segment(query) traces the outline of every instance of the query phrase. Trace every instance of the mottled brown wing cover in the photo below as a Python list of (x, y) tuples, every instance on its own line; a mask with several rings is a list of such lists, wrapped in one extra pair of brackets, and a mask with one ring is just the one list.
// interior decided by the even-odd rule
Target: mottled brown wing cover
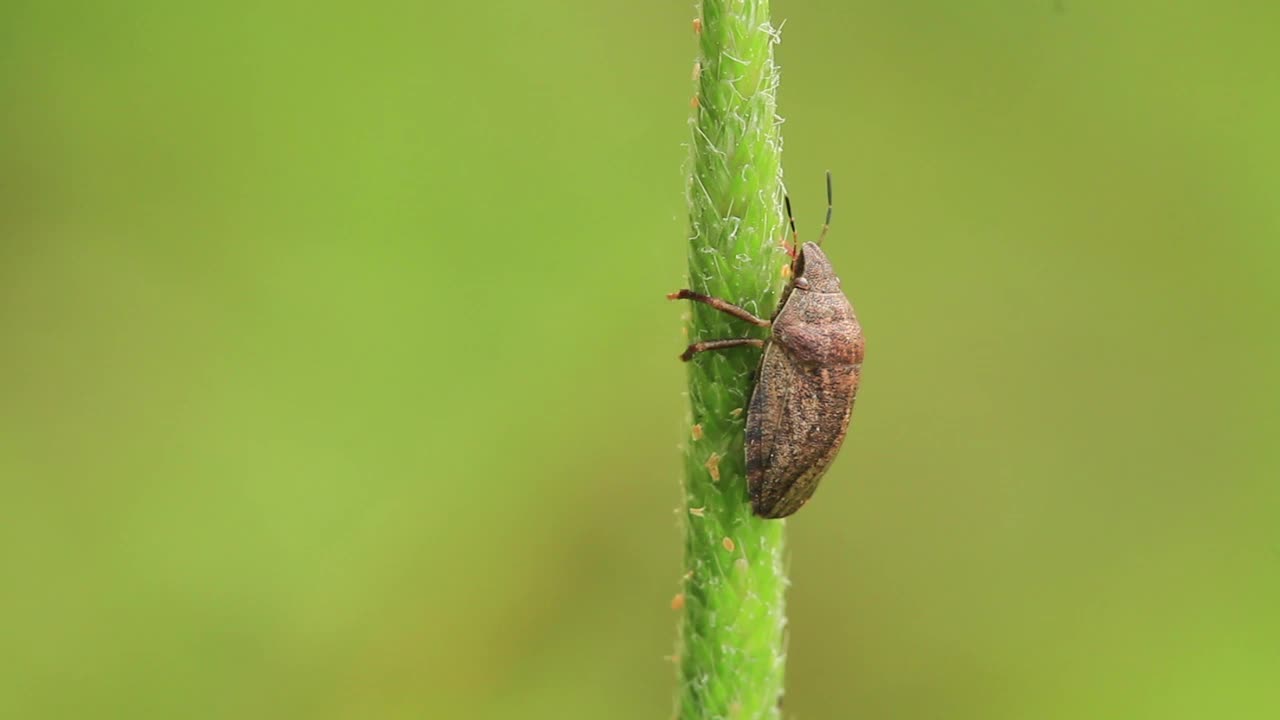
[(796, 290), (790, 294), (774, 321), (772, 336), (764, 350), (756, 385), (749, 408), (746, 436), (748, 484), (754, 513), (764, 518), (780, 518), (795, 513), (813, 494), (823, 473), (829, 468), (844, 440), (859, 382), (863, 350), (862, 333), (850, 304), (841, 292), (814, 293)]

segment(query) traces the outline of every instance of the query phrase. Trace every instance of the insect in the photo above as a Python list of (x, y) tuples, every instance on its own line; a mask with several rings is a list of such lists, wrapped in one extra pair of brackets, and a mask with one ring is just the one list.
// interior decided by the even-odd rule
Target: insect
[(865, 347), (862, 331), (852, 307), (841, 288), (841, 282), (821, 247), (830, 225), (832, 209), (831, 174), (827, 172), (827, 216), (817, 242), (799, 243), (789, 198), (784, 199), (793, 239), (791, 277), (770, 320), (766, 320), (723, 300), (683, 289), (667, 297), (701, 302), (741, 320), (771, 329), (768, 339), (743, 337), (694, 342), (680, 357), (689, 362), (697, 353), (753, 345), (763, 350), (747, 415), (745, 446), (749, 494), (754, 514), (766, 518), (783, 518), (796, 512), (812, 497), (821, 478), (832, 463), (846, 435), (859, 382)]

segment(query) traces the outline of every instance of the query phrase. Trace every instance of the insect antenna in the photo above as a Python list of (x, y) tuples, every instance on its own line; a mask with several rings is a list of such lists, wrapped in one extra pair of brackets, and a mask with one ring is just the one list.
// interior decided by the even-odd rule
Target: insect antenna
[(827, 234), (831, 223), (832, 213), (832, 180), (831, 173), (828, 169), (826, 173), (826, 178), (827, 196), (828, 202), (825, 221), (816, 244), (821, 245)]
[(792, 242), (789, 247), (784, 240), (783, 244), (784, 248), (793, 260), (797, 258), (800, 246), (794, 217), (789, 196), (784, 193), (784, 203), (792, 234)]

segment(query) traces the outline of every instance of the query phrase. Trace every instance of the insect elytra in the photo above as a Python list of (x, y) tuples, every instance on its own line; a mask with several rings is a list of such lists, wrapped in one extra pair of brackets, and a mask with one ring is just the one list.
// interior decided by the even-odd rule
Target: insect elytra
[(701, 302), (750, 324), (771, 328), (768, 339), (741, 337), (704, 341), (689, 345), (680, 358), (688, 362), (699, 353), (743, 346), (761, 347), (762, 354), (748, 409), (744, 444), (749, 494), (754, 514), (766, 518), (783, 518), (796, 512), (810, 499), (845, 439), (859, 384), (865, 347), (862, 330), (839, 278), (821, 246), (830, 226), (832, 207), (831, 174), (827, 173), (828, 212), (817, 242), (799, 243), (789, 198), (784, 198), (793, 241), (799, 247), (787, 247), (792, 258), (790, 277), (771, 319), (765, 320), (736, 305), (683, 288), (667, 297)]

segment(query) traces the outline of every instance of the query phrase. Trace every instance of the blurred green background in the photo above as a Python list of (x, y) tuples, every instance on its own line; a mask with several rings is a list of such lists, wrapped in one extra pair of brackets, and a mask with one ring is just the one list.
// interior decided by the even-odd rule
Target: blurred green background
[[(688, 1), (656, 3), (55, 3), (9, 0), (0, 16), (0, 716), (16, 718), (667, 718), (680, 544), (676, 508), (684, 424), (681, 312), (662, 295), (683, 283), (685, 145), (694, 45)], [(791, 522), (789, 715), (800, 718), (1272, 718), (1280, 716), (1280, 453), (1277, 448), (1280, 281), (1280, 8), (1245, 3), (1017, 2), (825, 3), (779, 0), (786, 177), (806, 234), (818, 229), (824, 168), (836, 175), (836, 223), (827, 245), (869, 335), (869, 356), (850, 441), (815, 501)]]

